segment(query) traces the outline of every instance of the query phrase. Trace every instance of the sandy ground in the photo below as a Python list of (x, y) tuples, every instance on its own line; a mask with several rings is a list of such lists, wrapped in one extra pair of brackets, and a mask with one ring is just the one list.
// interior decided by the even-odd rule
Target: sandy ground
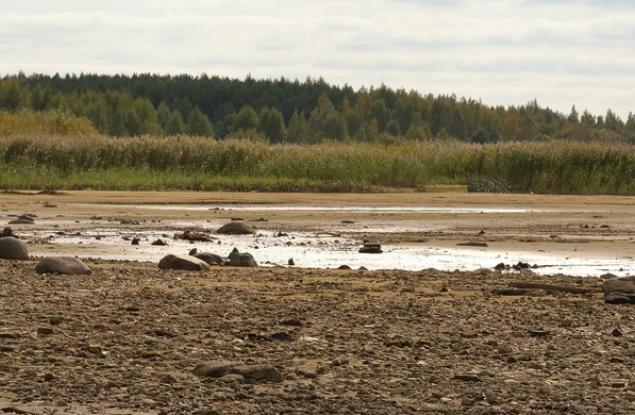
[[(67, 414), (272, 414), (283, 413), (400, 414), (441, 413), (464, 414), (635, 414), (635, 319), (632, 306), (603, 304), (600, 278), (542, 277), (486, 271), (469, 273), (383, 271), (344, 271), (289, 268), (216, 268), (202, 273), (159, 270), (153, 263), (87, 261), (94, 271), (89, 277), (43, 276), (34, 273), (35, 261), (0, 261), (0, 413)], [(16, 213), (30, 212), (64, 221), (66, 227), (88, 227), (92, 216), (145, 220), (141, 226), (160, 227), (160, 221), (178, 217), (197, 220), (228, 216), (227, 211), (158, 211), (98, 204), (169, 203), (227, 203), (351, 206), (456, 206), (528, 207), (549, 211), (526, 214), (469, 213), (456, 215), (412, 213), (380, 214), (288, 212), (240, 212), (247, 221), (266, 216), (269, 225), (282, 229), (320, 229), (346, 219), (376, 227), (384, 223), (412, 226), (424, 223), (430, 230), (373, 236), (400, 241), (419, 239), (451, 244), (478, 236), (493, 244), (514, 244), (532, 249), (584, 249), (630, 255), (633, 247), (635, 198), (518, 196), (443, 194), (322, 195), (70, 192), (59, 195), (0, 194), (0, 211), (7, 218)], [(198, 377), (193, 371), (198, 365), (220, 361), (265, 365), (282, 378), (246, 379), (236, 373), (217, 378)], [(519, 288), (518, 283), (551, 284), (540, 288)]]

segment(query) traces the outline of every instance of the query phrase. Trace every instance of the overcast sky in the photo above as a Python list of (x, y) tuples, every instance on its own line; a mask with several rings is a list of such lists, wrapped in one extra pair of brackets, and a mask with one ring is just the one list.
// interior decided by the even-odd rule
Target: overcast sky
[(635, 1), (631, 0), (328, 0), (293, 1), (289, 0), (126, 0), (67, 0), (53, 1), (31, 0), (0, 0), (0, 73), (53, 73), (57, 72), (130, 73), (134, 72), (212, 74), (243, 78), (248, 74), (258, 78), (284, 76), (288, 78), (324, 77), (329, 82), (357, 87), (384, 84), (393, 87), (482, 99), (485, 104), (523, 104), (535, 98), (543, 104), (567, 113), (573, 104), (601, 115), (610, 107), (624, 117), (635, 108)]

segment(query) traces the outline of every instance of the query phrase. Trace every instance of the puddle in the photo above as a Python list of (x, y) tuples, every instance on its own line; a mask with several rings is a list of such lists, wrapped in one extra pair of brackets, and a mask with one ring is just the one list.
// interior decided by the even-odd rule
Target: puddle
[[(299, 268), (336, 268), (345, 264), (353, 268), (365, 267), (370, 270), (385, 269), (400, 269), (413, 271), (429, 268), (450, 271), (454, 270), (471, 271), (481, 268), (491, 268), (499, 263), (514, 264), (520, 261), (542, 266), (534, 270), (538, 274), (547, 275), (559, 273), (578, 276), (599, 276), (609, 272), (619, 276), (635, 275), (635, 263), (630, 259), (568, 257), (561, 254), (499, 251), (488, 248), (445, 248), (423, 245), (383, 245), (383, 254), (363, 254), (357, 253), (362, 241), (353, 238), (339, 237), (323, 233), (291, 233), (279, 237), (273, 231), (259, 231), (258, 235), (240, 236), (212, 235), (218, 239), (212, 242), (191, 242), (173, 239), (174, 232), (106, 228), (83, 231), (81, 235), (53, 235), (49, 244), (31, 246), (30, 251), (35, 255), (73, 255), (77, 257), (157, 262), (168, 253), (184, 254), (195, 247), (201, 252), (205, 251), (226, 255), (236, 246), (239, 250), (252, 253), (261, 266), (286, 265), (291, 257)], [(53, 234), (52, 230), (41, 230), (25, 237), (46, 238)], [(122, 237), (130, 238), (134, 236), (141, 237), (141, 245), (134, 246)], [(167, 242), (169, 246), (151, 246), (152, 241), (160, 238)]]

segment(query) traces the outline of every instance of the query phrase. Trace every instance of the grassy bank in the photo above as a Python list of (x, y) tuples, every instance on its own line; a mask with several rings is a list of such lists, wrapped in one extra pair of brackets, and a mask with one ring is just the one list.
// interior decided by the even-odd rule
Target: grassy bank
[(108, 138), (100, 136), (48, 137), (30, 136), (0, 138), (0, 187), (7, 189), (47, 188), (72, 189), (88, 188), (101, 189), (172, 189), (290, 191), (365, 191), (399, 187), (417, 188), (438, 184), (464, 184), (475, 180), (496, 181), (517, 192), (573, 194), (635, 194), (635, 147), (621, 144), (575, 143), (571, 142), (511, 143), (480, 145), (451, 142), (406, 143), (389, 145), (372, 144), (328, 143), (310, 146), (290, 145), (268, 145), (264, 143), (247, 141), (219, 141), (186, 137), (158, 138)]

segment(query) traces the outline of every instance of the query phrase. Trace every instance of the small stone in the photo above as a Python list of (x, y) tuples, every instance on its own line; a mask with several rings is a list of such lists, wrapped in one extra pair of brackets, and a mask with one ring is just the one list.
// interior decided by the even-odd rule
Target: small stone
[(63, 317), (51, 317), (49, 320), (49, 324), (54, 325), (59, 325), (63, 323), (64, 319)]
[(37, 335), (40, 336), (49, 336), (54, 334), (54, 332), (52, 328), (44, 327), (42, 327), (37, 329)]
[(295, 262), (293, 258), (289, 258), (288, 263), (289, 266), (295, 266)]
[(167, 246), (167, 243), (161, 239), (158, 239), (151, 243), (152, 246)]
[(137, 237), (133, 237), (131, 241), (131, 245), (135, 245), (135, 246), (140, 244), (140, 239)]
[(622, 337), (623, 334), (622, 333), (618, 328), (616, 328), (612, 331), (611, 335), (614, 337)]

